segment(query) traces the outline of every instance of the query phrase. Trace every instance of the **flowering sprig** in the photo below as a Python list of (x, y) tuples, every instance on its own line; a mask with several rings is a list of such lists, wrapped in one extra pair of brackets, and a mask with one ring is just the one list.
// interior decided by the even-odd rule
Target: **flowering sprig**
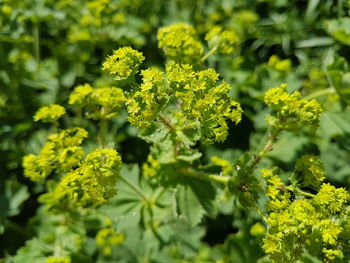
[(33, 118), (34, 118), (34, 121), (38, 121), (40, 120), (43, 122), (54, 122), (61, 118), (66, 112), (64, 107), (61, 106), (56, 104), (52, 104), (52, 105), (42, 107), (36, 112)]
[(110, 119), (117, 116), (125, 102), (125, 98), (122, 89), (116, 87), (112, 87), (94, 88), (88, 84), (84, 84), (76, 87), (70, 94), (68, 104), (75, 105), (84, 109), (86, 117), (92, 119), (99, 120), (106, 119)]
[(122, 234), (117, 233), (113, 228), (103, 228), (97, 233), (95, 238), (97, 246), (101, 248), (103, 251), (103, 255), (107, 256), (111, 255), (112, 251), (112, 247), (113, 247), (123, 242), (125, 238), (126, 237)]
[(133, 76), (137, 71), (141, 63), (145, 59), (141, 52), (139, 52), (129, 47), (123, 47), (114, 51), (113, 55), (109, 56), (103, 64), (102, 69), (106, 71), (110, 74), (113, 75), (116, 80), (125, 80)]
[[(121, 166), (121, 159), (117, 151), (111, 148), (103, 148), (103, 143), (104, 137), (107, 127), (107, 121), (118, 114), (124, 102), (125, 98), (121, 89), (114, 87), (103, 87), (96, 89), (92, 88), (88, 83), (75, 88), (70, 95), (69, 99), (69, 103), (85, 110), (85, 117), (100, 120), (99, 134), (98, 138), (101, 147), (93, 150), (85, 156), (84, 150), (82, 146), (83, 141), (88, 137), (88, 132), (84, 129), (79, 127), (61, 130), (56, 133), (49, 135), (48, 140), (43, 146), (38, 155), (30, 154), (23, 158), (24, 175), (33, 181), (38, 182), (43, 181), (52, 174), (59, 181), (56, 185), (50, 188), (49, 192), (40, 196), (40, 201), (46, 204), (47, 210), (60, 211), (65, 210), (70, 211), (76, 207), (86, 208), (99, 206), (105, 203), (116, 194), (116, 184)], [(58, 111), (51, 107), (40, 110), (46, 114), (38, 114), (44, 118), (57, 119), (58, 114), (53, 114)]]
[(129, 95), (126, 102), (129, 114), (129, 118), (130, 123), (141, 128), (146, 128), (150, 126), (152, 122), (156, 120), (159, 113), (163, 106), (166, 102), (170, 92), (165, 86), (164, 73), (160, 70), (156, 68), (149, 68), (141, 71), (142, 78), (142, 82), (140, 86), (134, 90)]
[[(266, 220), (267, 226), (267, 234), (263, 240), (264, 242), (263, 249), (270, 255), (272, 262), (296, 262), (301, 259), (302, 254), (307, 251), (311, 254), (316, 255), (323, 255), (325, 262), (329, 262), (335, 259), (341, 259), (343, 254), (339, 248), (345, 245), (347, 241), (342, 238), (344, 228), (342, 225), (346, 218), (346, 205), (350, 200), (350, 195), (342, 188), (336, 188), (328, 184), (322, 184), (319, 192), (315, 195), (307, 193), (293, 186), (286, 186), (280, 179), (275, 171), (271, 170), (261, 170), (262, 174), (266, 181), (266, 194), (269, 198), (267, 206), (269, 215)], [(292, 194), (299, 197), (293, 200), (290, 195)]]
[(116, 194), (116, 184), (121, 166), (121, 159), (118, 153), (113, 149), (104, 148), (91, 151), (82, 162), (79, 167), (65, 174), (53, 191), (45, 194), (40, 197), (40, 201), (45, 203), (49, 209), (57, 209), (71, 205), (79, 207), (94, 207), (99, 206), (105, 203)]
[(215, 26), (206, 34), (205, 39), (208, 43), (209, 50), (204, 56), (204, 48), (201, 42), (197, 38), (195, 29), (191, 25), (181, 24), (174, 24), (172, 25), (163, 27), (158, 30), (158, 44), (159, 48), (163, 49), (167, 58), (178, 63), (185, 63), (195, 65), (195, 66), (205, 61), (210, 56), (215, 53), (228, 55), (237, 50), (239, 41), (237, 35), (234, 31), (225, 29), (219, 26)]
[(48, 141), (42, 148), (39, 155), (29, 154), (23, 158), (24, 175), (33, 181), (38, 182), (43, 180), (51, 174), (55, 170), (58, 172), (68, 172), (79, 164), (84, 154), (82, 147), (80, 146), (83, 141), (88, 135), (87, 131), (81, 128), (71, 128), (49, 136)]
[[(178, 159), (189, 161), (199, 158), (201, 154), (191, 148), (199, 140), (205, 143), (223, 142), (228, 134), (228, 120), (239, 124), (243, 112), (239, 104), (228, 95), (232, 87), (226, 82), (219, 83), (219, 76), (214, 69), (197, 70), (190, 64), (181, 64), (171, 61), (166, 66), (165, 73), (157, 68), (149, 68), (141, 71), (142, 82), (138, 85), (135, 81), (130, 87), (125, 87), (126, 104), (129, 114), (128, 118), (131, 124), (140, 128), (143, 138), (154, 144), (153, 150), (163, 153), (165, 162), (172, 162)], [(158, 34), (163, 38), (171, 37), (166, 35), (168, 31), (165, 29)], [(186, 27), (178, 26), (181, 28), (191, 35), (192, 30)], [(144, 136), (153, 130), (158, 130), (151, 136)]]
[(159, 48), (163, 49), (167, 57), (175, 61), (180, 62), (189, 63), (193, 63), (197, 61), (202, 57), (203, 53), (203, 47), (201, 43), (196, 38), (196, 34), (195, 30), (192, 26), (185, 24), (175, 24), (169, 26), (163, 27), (159, 30), (157, 35)]
[(320, 185), (325, 179), (325, 174), (324, 167), (318, 156), (307, 154), (309, 155), (304, 155), (299, 159), (297, 160), (295, 168), (295, 172), (293, 178), (296, 182), (301, 184), (301, 186), (306, 187), (311, 187), (315, 189), (318, 189)]
[(208, 43), (209, 49), (210, 47), (212, 53), (227, 54), (225, 55), (232, 54), (238, 47), (238, 37), (234, 31), (230, 30), (225, 30), (221, 27), (219, 26), (215, 26), (206, 34), (205, 39)]
[(267, 105), (271, 108), (274, 115), (267, 116), (267, 121), (270, 126), (280, 129), (285, 130), (297, 130), (301, 128), (306, 126), (312, 128), (318, 127), (320, 115), (323, 110), (320, 104), (315, 100), (307, 100), (302, 98), (300, 93), (296, 91), (290, 95), (286, 90), (288, 85), (284, 84), (281, 84), (280, 87), (273, 88), (269, 90), (265, 93), (264, 100)]

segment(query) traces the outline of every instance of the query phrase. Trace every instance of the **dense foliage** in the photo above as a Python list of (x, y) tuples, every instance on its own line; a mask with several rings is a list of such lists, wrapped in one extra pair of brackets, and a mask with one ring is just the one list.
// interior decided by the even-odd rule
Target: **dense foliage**
[(233, 0), (194, 1), (180, 0), (83, 0), (79, 1), (59, 0), (0, 0), (0, 164), (0, 262), (9, 263), (153, 262), (282, 263), (350, 262), (350, 102), (350, 30), (350, 2), (343, 0)]

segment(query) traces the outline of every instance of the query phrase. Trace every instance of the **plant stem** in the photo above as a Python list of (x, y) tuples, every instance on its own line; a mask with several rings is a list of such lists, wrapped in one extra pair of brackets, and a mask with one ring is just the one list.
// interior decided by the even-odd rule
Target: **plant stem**
[(230, 179), (231, 178), (227, 176), (213, 175), (207, 175), (208, 179), (218, 182), (223, 183), (227, 183)]
[(268, 133), (268, 138), (269, 138), (263, 145), (256, 155), (254, 155), (250, 165), (248, 165), (249, 170), (253, 170), (265, 155), (269, 152), (273, 150), (273, 146), (275, 142), (276, 142), (281, 131), (281, 129), (272, 128)]
[(310, 94), (304, 97), (304, 99), (308, 100), (321, 96), (329, 94), (332, 94), (336, 92), (335, 88), (333, 87), (329, 87), (329, 88), (317, 91)]
[(40, 33), (38, 13), (38, 4), (36, 0), (34, 0), (35, 14), (35, 18), (33, 26), (33, 35), (34, 43), (33, 41), (34, 54), (37, 64), (37, 70), (40, 62)]
[(36, 21), (34, 24), (33, 30), (34, 46), (34, 52), (35, 58), (38, 64), (40, 63), (40, 46), (39, 29), (39, 22)]
[(203, 180), (213, 181), (222, 183), (226, 184), (230, 179), (230, 177), (226, 176), (217, 175), (209, 174), (199, 171), (197, 171), (191, 168), (187, 168), (185, 172), (184, 170), (184, 175), (194, 177)]
[(105, 145), (105, 140), (107, 133), (107, 119), (104, 119), (104, 118), (100, 120), (99, 127), (98, 141), (100, 145), (101, 148), (102, 146), (102, 149)]
[(218, 45), (215, 46), (211, 49), (202, 57), (200, 61), (203, 62), (210, 56), (216, 52), (218, 48)]
[(311, 197), (311, 198), (315, 197), (315, 195), (304, 191), (297, 187), (292, 185), (290, 185), (286, 187), (286, 189), (293, 192), (293, 193), (297, 195), (298, 194), (300, 194), (304, 196)]

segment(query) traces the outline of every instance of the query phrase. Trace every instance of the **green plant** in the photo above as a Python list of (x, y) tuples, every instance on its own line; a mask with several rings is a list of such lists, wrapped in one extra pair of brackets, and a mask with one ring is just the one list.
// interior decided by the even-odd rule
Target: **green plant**
[[(216, 255), (187, 254), (186, 247), (198, 250), (198, 239), (201, 235), (199, 226), (205, 216), (216, 217), (221, 204), (237, 202), (262, 223), (252, 226), (250, 233), (261, 238), (263, 249), (272, 262), (300, 262), (309, 255), (326, 262), (347, 260), (350, 255), (348, 248), (349, 224), (348, 211), (349, 193), (343, 188), (337, 188), (325, 182), (324, 166), (316, 155), (304, 155), (295, 163), (295, 169), (281, 177), (278, 168), (264, 161), (277, 144), (282, 133), (304, 133), (312, 137), (319, 124), (323, 108), (315, 99), (303, 98), (298, 91), (288, 93), (286, 83), (268, 90), (263, 97), (271, 113), (266, 116), (267, 132), (256, 152), (247, 151), (231, 161), (213, 156), (209, 162), (203, 159), (202, 148), (214, 143), (225, 141), (229, 133), (229, 121), (238, 124), (242, 119), (243, 111), (240, 104), (229, 96), (231, 86), (220, 78), (214, 69), (205, 69), (205, 61), (213, 53), (233, 53), (232, 45), (237, 45), (237, 37), (214, 30), (206, 37), (210, 47), (207, 54), (203, 54), (204, 47), (195, 37), (195, 30), (189, 25), (180, 24), (160, 29), (158, 36), (160, 44), (168, 58), (164, 71), (155, 67), (139, 70), (144, 57), (141, 52), (126, 46), (116, 50), (103, 65), (103, 69), (113, 77), (112, 85), (120, 87), (93, 87), (87, 84), (76, 87), (70, 94), (69, 101), (78, 116), (93, 120), (97, 128), (96, 137), (86, 147), (83, 143), (89, 133), (81, 127), (60, 130), (58, 120), (65, 111), (63, 107), (57, 105), (41, 108), (35, 116), (35, 120), (55, 122), (53, 129), (59, 129), (50, 136), (38, 155), (29, 154), (23, 159), (24, 174), (32, 180), (38, 182), (46, 179), (48, 192), (38, 198), (44, 204), (40, 213), (69, 236), (79, 238), (74, 247), (65, 247), (57, 230), (48, 229), (31, 241), (12, 260), (19, 263), (25, 257), (36, 258), (37, 262), (79, 262), (83, 260), (103, 262), (110, 260), (156, 262), (162, 262), (159, 258), (166, 257), (175, 261), (183, 257), (189, 262), (201, 262), (213, 260), (217, 262), (232, 262), (224, 247), (219, 247)], [(150, 144), (150, 152), (140, 171), (137, 167), (124, 164), (121, 172), (121, 159), (109, 134), (113, 118), (119, 118), (123, 102), (127, 109), (129, 122), (138, 128), (139, 137)], [(143, 251), (136, 248), (138, 243), (132, 235), (141, 236), (141, 242), (152, 241)], [(96, 244), (91, 244), (91, 231), (96, 233)], [(93, 248), (88, 257), (85, 252), (88, 245)], [(185, 232), (193, 237), (189, 244)], [(40, 250), (36, 243), (43, 245)], [(203, 253), (208, 248), (202, 247)]]

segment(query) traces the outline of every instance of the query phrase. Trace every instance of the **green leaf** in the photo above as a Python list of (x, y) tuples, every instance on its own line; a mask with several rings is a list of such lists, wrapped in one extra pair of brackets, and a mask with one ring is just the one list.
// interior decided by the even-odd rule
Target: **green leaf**
[(210, 182), (199, 180), (195, 178), (186, 178), (186, 181), (175, 189), (175, 203), (176, 207), (175, 212), (177, 217), (186, 219), (188, 223), (192, 226), (194, 226), (200, 223), (202, 218), (205, 214), (212, 215), (216, 213), (214, 208), (213, 201), (215, 198), (216, 192), (214, 188)]
[(330, 20), (326, 21), (325, 26), (328, 33), (335, 39), (345, 44), (350, 44), (350, 18), (346, 17), (343, 18)]
[(138, 225), (141, 219), (141, 210), (143, 206), (143, 198), (140, 193), (144, 194), (143, 188), (142, 190), (139, 180), (139, 169), (137, 165), (128, 166), (126, 165), (122, 167), (120, 176), (124, 178), (124, 180), (119, 180), (118, 185), (118, 193), (116, 197), (111, 201), (107, 204), (101, 207), (100, 210), (114, 221), (118, 229), (118, 231), (122, 231), (130, 227), (133, 227)]
[(191, 188), (191, 187), (184, 185), (186, 186), (180, 186), (175, 190), (175, 194), (176, 206), (177, 207), (176, 212), (178, 217), (183, 218), (192, 226), (199, 224), (204, 214), (204, 211), (198, 199), (195, 194)]
[(7, 216), (8, 217), (14, 216), (20, 213), (20, 207), (23, 202), (28, 199), (29, 195), (28, 191), (26, 186), (19, 183), (19, 182), (12, 180), (6, 180), (4, 184), (0, 189), (1, 189), (0, 194), (0, 222), (5, 220)]
[(320, 132), (324, 138), (328, 139), (332, 137), (342, 135), (347, 133), (350, 134), (350, 117), (349, 119), (350, 114), (350, 110), (347, 110), (347, 111), (335, 113), (331, 112), (325, 112), (321, 115), (320, 122)]
[(329, 46), (333, 44), (334, 44), (334, 40), (332, 38), (328, 37), (314, 37), (316, 38), (312, 38), (298, 41), (296, 44), (296, 47), (299, 48), (306, 48), (324, 46)]
[(332, 83), (334, 86), (338, 94), (340, 99), (350, 105), (350, 87), (349, 89), (350, 81), (350, 74), (348, 64), (345, 59), (340, 57), (327, 67), (329, 76), (330, 76)]
[(275, 144), (272, 151), (271, 152), (267, 154), (267, 156), (273, 159), (278, 160), (284, 162), (290, 162), (294, 160), (298, 152), (308, 141), (308, 139), (304, 136), (300, 134), (295, 134), (287, 132), (283, 133), (282, 133), (279, 139)]

